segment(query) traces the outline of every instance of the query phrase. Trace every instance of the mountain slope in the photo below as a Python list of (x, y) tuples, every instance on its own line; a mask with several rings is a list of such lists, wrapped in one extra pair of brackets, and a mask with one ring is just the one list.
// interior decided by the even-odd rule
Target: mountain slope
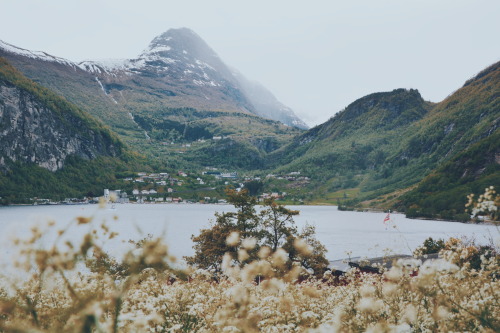
[(496, 130), (493, 134), (481, 140), (455, 156), (449, 161), (440, 166), (420, 182), (416, 188), (403, 195), (393, 208), (406, 212), (407, 217), (422, 218), (436, 218), (452, 220), (468, 221), (470, 217), (465, 211), (466, 195), (473, 193), (477, 195), (484, 193), (485, 187), (494, 186), (497, 191), (500, 187), (500, 132)]
[(333, 174), (345, 171), (353, 175), (357, 172), (379, 169), (393, 153), (403, 134), (409, 131), (415, 131), (414, 123), (425, 115), (432, 105), (424, 101), (416, 90), (397, 89), (391, 92), (371, 94), (356, 101), (328, 121), (298, 136), (287, 146), (273, 153), (271, 162), (282, 165), (281, 170), (300, 170), (315, 174), (323, 180), (331, 178)]
[(80, 67), (98, 76), (109, 90), (109, 94), (118, 101), (122, 98), (134, 98), (127, 93), (130, 88), (140, 91), (140, 87), (148, 87), (153, 89), (157, 97), (163, 97), (162, 104), (169, 108), (189, 107), (199, 109), (218, 111), (236, 111), (252, 113), (270, 119), (280, 121), (287, 125), (303, 128), (307, 127), (290, 109), (285, 107), (265, 88), (249, 81), (241, 74), (225, 65), (216, 53), (192, 30), (185, 28), (180, 29), (171, 29), (155, 38), (143, 52), (135, 59), (111, 62), (88, 61), (80, 63)]
[[(171, 165), (200, 167), (206, 165), (223, 166), (219, 163), (197, 162), (202, 160), (198, 150), (191, 149), (186, 154), (178, 155), (180, 145), (219, 136), (228, 136), (241, 147), (235, 159), (216, 159), (229, 168), (246, 168), (247, 164), (238, 162), (245, 159), (245, 154), (254, 154), (254, 149), (258, 151), (259, 159), (263, 158), (262, 142), (275, 142), (270, 147), (276, 148), (288, 141), (306, 125), (264, 88), (252, 89), (255, 85), (229, 69), (203, 40), (189, 29), (172, 29), (154, 39), (150, 44), (137, 58), (126, 60), (86, 61), (78, 64), (40, 52), (27, 51), (0, 41), (0, 54), (30, 79), (49, 88), (110, 126), (132, 148)], [(228, 145), (215, 143), (221, 156), (228, 155), (223, 149)], [(263, 163), (259, 162), (248, 166), (252, 168)], [(282, 123), (268, 118), (280, 119)]]
[(4, 60), (0, 57), (0, 166), (6, 166), (6, 160), (28, 162), (36, 164), (50, 170), (55, 171), (63, 167), (65, 158), (70, 155), (75, 155), (85, 159), (90, 159), (100, 156), (116, 156), (122, 153), (123, 144), (108, 130), (102, 125), (77, 108), (46, 89), (25, 78)]
[(299, 135), (289, 145), (272, 153), (271, 166), (278, 166), (277, 172), (301, 171), (317, 178), (307, 190), (321, 200), (328, 199), (329, 193), (355, 188), (358, 194), (357, 200), (373, 199), (385, 194), (401, 190), (416, 184), (432, 171), (480, 141), (497, 133), (500, 116), (499, 96), (500, 86), (500, 62), (487, 69), (443, 101), (436, 104), (425, 102), (416, 91), (399, 89), (391, 92), (371, 94), (354, 102), (327, 122)]
[(49, 90), (24, 77), (4, 59), (0, 57), (0, 203), (17, 202), (29, 202), (28, 198), (42, 195), (47, 198), (59, 198), (63, 196), (82, 196), (90, 190), (94, 193), (100, 193), (103, 187), (116, 184), (115, 172), (120, 169), (124, 170), (128, 169), (126, 160), (134, 160), (121, 141), (98, 121)]
[[(456, 135), (441, 140), (441, 145), (435, 148), (437, 154), (451, 157), (448, 162), (441, 165), (428, 176), (414, 189), (401, 197), (400, 201), (394, 206), (398, 209), (405, 211), (412, 217), (434, 217), (449, 219), (468, 220), (468, 215), (464, 213), (465, 195), (471, 193), (479, 194), (483, 193), (485, 187), (494, 186), (498, 191), (500, 184), (500, 62), (487, 68), (472, 79), (466, 82), (463, 87), (437, 106), (433, 111), (432, 117), (437, 124), (437, 128), (442, 127), (448, 136), (454, 131)], [(431, 128), (418, 134), (418, 138), (428, 137), (433, 133)], [(441, 114), (447, 114), (449, 122), (443, 123)], [(476, 125), (472, 126), (475, 121)]]
[(296, 116), (293, 110), (278, 101), (275, 96), (260, 83), (249, 80), (236, 70), (233, 70), (233, 75), (237, 80), (242, 90), (254, 107), (256, 114), (263, 117), (280, 121), (282, 123), (302, 129), (309, 129), (308, 125)]

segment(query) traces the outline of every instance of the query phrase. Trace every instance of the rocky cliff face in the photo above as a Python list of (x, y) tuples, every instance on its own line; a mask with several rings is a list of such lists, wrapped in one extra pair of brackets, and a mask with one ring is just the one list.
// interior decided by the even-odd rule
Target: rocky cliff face
[(63, 167), (66, 156), (75, 155), (87, 159), (92, 159), (100, 155), (115, 156), (119, 153), (120, 148), (115, 146), (112, 139), (108, 136), (97, 130), (87, 127), (86, 121), (71, 112), (59, 113), (46, 106), (37, 96), (7, 81), (0, 79), (0, 167), (4, 168), (9, 160), (34, 163), (51, 171), (55, 171)]

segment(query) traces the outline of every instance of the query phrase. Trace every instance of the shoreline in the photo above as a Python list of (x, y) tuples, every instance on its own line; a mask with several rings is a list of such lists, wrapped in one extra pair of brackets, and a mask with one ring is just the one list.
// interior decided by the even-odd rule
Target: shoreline
[[(401, 214), (405, 215), (405, 218), (412, 220), (421, 220), (430, 221), (449, 222), (473, 225), (481, 225), (500, 226), (500, 222), (488, 221), (475, 222), (471, 220), (467, 222), (428, 217), (407, 217), (403, 212), (395, 211), (390, 211), (374, 208), (364, 208), (361, 210), (340, 210), (338, 211), (365, 213), (382, 213)], [(226, 206), (231, 204), (225, 203), (211, 203), (189, 202), (146, 202), (142, 203), (132, 202), (126, 203), (113, 203), (116, 205), (128, 204), (137, 205), (215, 205)], [(4, 205), (0, 205), (0, 209), (3, 207), (8, 207), (53, 206), (73, 206), (94, 205), (98, 205), (98, 202), (65, 203), (60, 202), (58, 203), (34, 204), (27, 204), (19, 203)], [(286, 204), (283, 206), (288, 206), (331, 207), (338, 207), (338, 205), (324, 203), (320, 204), (306, 204)], [(111, 202), (106, 204), (112, 204)]]

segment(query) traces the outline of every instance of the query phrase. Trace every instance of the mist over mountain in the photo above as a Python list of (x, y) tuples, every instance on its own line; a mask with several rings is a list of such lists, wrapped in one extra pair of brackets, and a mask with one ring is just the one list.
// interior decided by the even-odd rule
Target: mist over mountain
[[(171, 29), (153, 39), (147, 48), (135, 59), (120, 60), (86, 61), (79, 63), (79, 67), (95, 75), (106, 84), (111, 95), (117, 95), (113, 90), (125, 90), (134, 86), (151, 87), (168, 97), (167, 105), (171, 107), (189, 107), (220, 110), (236, 110), (254, 114), (300, 128), (307, 128), (306, 124), (295, 115), (292, 110), (278, 101), (271, 92), (261, 85), (248, 80), (236, 70), (231, 70), (220, 58), (213, 49), (194, 32), (186, 28)], [(118, 102), (121, 96), (114, 96)]]

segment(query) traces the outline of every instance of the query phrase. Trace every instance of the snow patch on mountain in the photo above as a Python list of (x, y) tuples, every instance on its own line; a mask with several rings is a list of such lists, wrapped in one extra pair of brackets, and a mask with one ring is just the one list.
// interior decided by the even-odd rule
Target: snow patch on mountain
[(20, 48), (0, 40), (0, 48), (7, 52), (31, 58), (50, 62), (54, 62), (73, 67), (77, 67), (75, 63), (66, 59), (54, 56), (42, 51), (33, 51)]
[(143, 54), (148, 54), (162, 52), (167, 52), (173, 49), (170, 46), (166, 45), (156, 45), (152, 48), (149, 48), (143, 51)]
[(214, 68), (207, 63), (205, 62), (199, 61), (201, 60), (196, 59), (195, 62), (200, 66), (197, 66), (201, 69), (209, 68), (210, 69), (214, 71), (216, 71), (215, 68)]
[(78, 64), (78, 67), (88, 72), (96, 74), (113, 73), (111, 72), (125, 70), (130, 67), (130, 61), (126, 59), (102, 59), (100, 60), (86, 60)]

